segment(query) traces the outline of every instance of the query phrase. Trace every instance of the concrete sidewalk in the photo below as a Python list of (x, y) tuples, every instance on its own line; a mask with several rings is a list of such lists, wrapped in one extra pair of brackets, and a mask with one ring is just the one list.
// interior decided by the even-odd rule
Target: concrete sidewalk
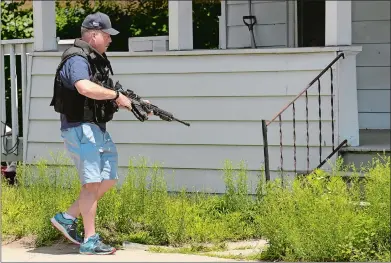
[(232, 262), (236, 260), (203, 256), (167, 253), (155, 253), (146, 251), (142, 249), (131, 249), (119, 250), (113, 255), (80, 255), (78, 252), (78, 246), (71, 244), (56, 244), (49, 247), (31, 248), (9, 245), (2, 246), (1, 257), (1, 262)]

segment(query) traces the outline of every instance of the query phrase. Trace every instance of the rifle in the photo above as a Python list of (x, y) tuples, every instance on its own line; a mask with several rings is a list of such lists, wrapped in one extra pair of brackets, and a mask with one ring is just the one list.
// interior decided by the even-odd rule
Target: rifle
[(174, 120), (187, 126), (190, 126), (190, 124), (184, 121), (178, 119), (174, 117), (172, 113), (166, 111), (153, 104), (147, 103), (142, 100), (141, 97), (136, 94), (131, 90), (127, 89), (126, 91), (123, 89), (121, 84), (117, 81), (115, 85), (114, 84), (114, 89), (117, 90), (127, 97), (132, 100), (132, 112), (139, 121), (143, 122), (148, 119), (148, 114), (151, 113), (163, 120), (170, 122)]

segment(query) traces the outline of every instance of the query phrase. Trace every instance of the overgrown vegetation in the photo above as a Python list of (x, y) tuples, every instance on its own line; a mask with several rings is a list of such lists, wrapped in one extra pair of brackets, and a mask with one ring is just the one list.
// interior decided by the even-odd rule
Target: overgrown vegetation
[[(353, 175), (348, 183), (343, 178), (340, 166), (330, 173), (319, 171), (307, 177), (298, 178), (282, 186), (281, 181), (277, 180), (267, 183), (260, 177), (258, 188), (255, 195), (249, 195), (246, 165), (242, 163), (235, 167), (227, 161), (222, 172), (226, 185), (226, 192), (222, 195), (210, 195), (200, 192), (191, 194), (184, 191), (174, 194), (167, 191), (166, 177), (158, 165), (148, 169), (145, 158), (138, 162), (130, 161), (126, 178), (122, 185), (110, 191), (100, 200), (97, 218), (97, 229), (105, 240), (115, 245), (120, 245), (124, 241), (136, 242), (146, 244), (178, 246), (185, 244), (197, 244), (207, 242), (218, 244), (227, 241), (260, 238), (268, 239), (269, 243), (267, 250), (256, 256), (261, 260), (310, 261), (390, 261), (390, 157), (378, 157), (360, 171), (365, 174), (365, 179)], [(2, 234), (20, 237), (31, 235), (37, 235), (37, 246), (47, 244), (59, 238), (60, 234), (50, 224), (49, 218), (56, 212), (65, 210), (76, 198), (80, 188), (76, 171), (72, 166), (64, 166), (50, 167), (47, 161), (41, 160), (35, 168), (21, 165), (18, 171), (18, 186), (11, 186), (3, 181), (2, 188)]]

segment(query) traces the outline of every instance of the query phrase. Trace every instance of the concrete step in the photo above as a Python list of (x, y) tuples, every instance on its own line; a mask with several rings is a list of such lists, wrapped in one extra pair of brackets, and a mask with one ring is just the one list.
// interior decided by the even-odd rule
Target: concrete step
[(340, 156), (342, 156), (345, 165), (354, 165), (354, 167), (359, 168), (364, 165), (365, 166), (371, 163), (373, 159), (373, 158), (378, 157), (380, 156), (380, 160), (382, 157), (388, 156), (389, 158), (390, 154), (390, 151), (351, 151), (347, 150), (340, 153)]
[(372, 162), (373, 158), (378, 157), (383, 157), (390, 156), (391, 152), (390, 148), (390, 142), (391, 130), (360, 130), (360, 146), (350, 147), (345, 147), (340, 150), (339, 155), (342, 156), (345, 165), (349, 165), (353, 164), (357, 168), (363, 165), (366, 165)]

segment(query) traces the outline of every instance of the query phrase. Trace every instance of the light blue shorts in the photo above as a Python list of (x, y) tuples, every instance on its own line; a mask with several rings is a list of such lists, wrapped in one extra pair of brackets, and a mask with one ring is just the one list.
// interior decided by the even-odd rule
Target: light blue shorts
[(91, 123), (84, 123), (79, 126), (65, 129), (61, 131), (61, 135), (64, 140), (65, 147), (70, 155), (75, 164), (79, 174), (81, 184), (101, 182), (104, 180), (111, 180), (118, 179), (118, 155), (116, 147), (111, 138), (110, 134), (101, 130), (98, 125)]

